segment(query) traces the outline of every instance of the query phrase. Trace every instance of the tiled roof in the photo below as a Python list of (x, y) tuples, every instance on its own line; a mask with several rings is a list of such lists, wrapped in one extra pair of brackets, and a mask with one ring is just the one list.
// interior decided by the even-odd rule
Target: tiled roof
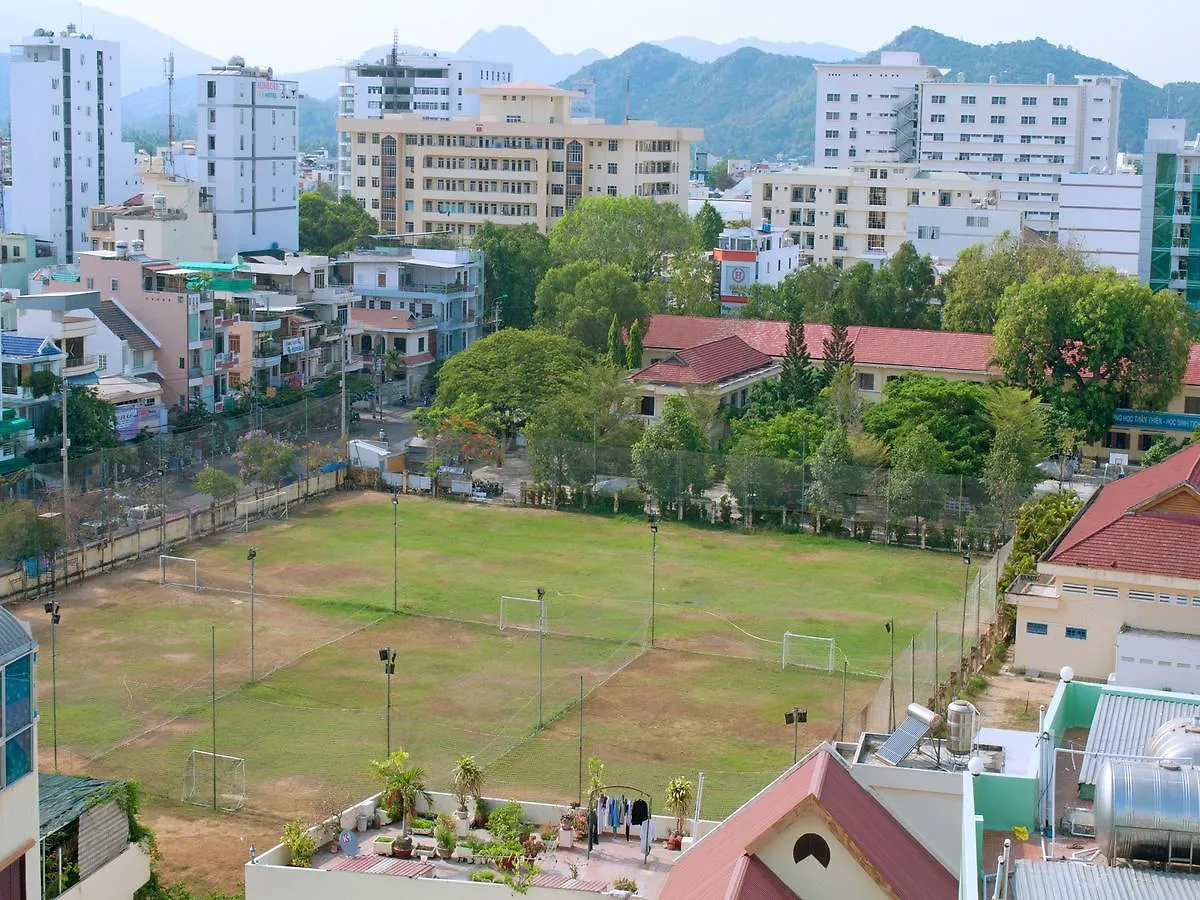
[(836, 834), (842, 835), (865, 870), (897, 900), (952, 900), (958, 896), (957, 879), (866, 789), (852, 777), (845, 764), (828, 745), (822, 744), (680, 856), (659, 895), (662, 900), (720, 900), (751, 895), (730, 893), (735, 880), (750, 877), (749, 872), (738, 872), (744, 858), (786, 821), (803, 802), (814, 803)]
[[(856, 361), (863, 364), (988, 373), (995, 371), (991, 364), (991, 336), (984, 334), (913, 329), (884, 328), (871, 326), (848, 326), (848, 337), (853, 342)], [(732, 318), (656, 315), (651, 318), (643, 342), (645, 348), (680, 350), (734, 334), (756, 349), (775, 358), (781, 358), (786, 350), (788, 322)], [(810, 356), (815, 360), (823, 360), (823, 341), (829, 337), (830, 330), (827, 324), (806, 324), (805, 337)]]
[(1200, 386), (1200, 344), (1192, 344), (1189, 355), (1187, 367), (1183, 383), (1190, 386)]
[(1200, 515), (1183, 511), (1144, 506), (1150, 500), (1181, 486), (1187, 490), (1200, 489), (1200, 446), (1199, 442), (1182, 449), (1156, 465), (1106, 485), (1096, 492), (1064, 532), (1043, 557), (1046, 561), (1063, 565), (1141, 572), (1200, 580), (1200, 559), (1194, 551), (1200, 544)]
[(22, 356), (55, 355), (61, 352), (54, 343), (43, 337), (36, 337), (24, 336), (11, 333), (4, 333), (0, 338), (0, 346), (4, 355), (13, 356)]
[(147, 350), (153, 352), (157, 346), (154, 341), (141, 327), (110, 299), (102, 301), (95, 311), (96, 317), (118, 337), (126, 341), (132, 350)]
[(726, 337), (681, 350), (667, 359), (656, 362), (634, 374), (632, 378), (637, 381), (672, 384), (705, 385), (717, 384), (734, 377), (763, 369), (773, 364), (772, 358), (747, 344), (743, 339), (735, 335)]
[(390, 329), (403, 330), (410, 329), (416, 326), (416, 319), (406, 310), (388, 310), (354, 307), (349, 311), (351, 324), (355, 326), (361, 326), (374, 330), (386, 330)]
[(404, 361), (406, 365), (415, 366), (434, 362), (435, 358), (434, 353), (429, 352), (410, 356), (405, 356)]

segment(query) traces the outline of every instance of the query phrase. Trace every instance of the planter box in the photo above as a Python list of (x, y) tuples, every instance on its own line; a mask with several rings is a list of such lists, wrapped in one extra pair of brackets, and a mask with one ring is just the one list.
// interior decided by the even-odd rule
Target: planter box
[(413, 835), (424, 836), (432, 836), (434, 830), (431, 826), (430, 828), (411, 828), (409, 832)]
[(574, 844), (574, 834), (573, 829), (569, 828), (561, 827), (559, 831), (557, 846), (566, 849), (571, 849)]
[(469, 846), (460, 844), (455, 847), (452, 854), (452, 859), (470, 864), (474, 863), (475, 857), (475, 853)]
[(372, 842), (373, 851), (376, 855), (391, 856), (393, 849), (393, 838), (378, 838)]

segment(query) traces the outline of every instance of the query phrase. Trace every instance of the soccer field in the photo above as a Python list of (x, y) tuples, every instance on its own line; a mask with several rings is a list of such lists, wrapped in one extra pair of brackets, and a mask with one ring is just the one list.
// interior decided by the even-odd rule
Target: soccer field
[[(957, 605), (962, 595), (962, 564), (957, 555), (896, 549), (807, 535), (735, 534), (662, 520), (658, 532), (651, 647), (651, 536), (645, 521), (400, 498), (396, 511), (387, 495), (358, 494), (291, 510), (289, 519), (178, 548), (176, 554), (196, 558), (202, 591), (160, 584), (157, 558), (88, 582), (60, 596), (64, 618), (56, 633), (59, 761), (63, 769), (139, 780), (152, 794), (179, 799), (190, 750), (211, 750), (214, 679), (217, 753), (245, 758), (247, 806), (285, 816), (311, 817), (318, 806), (345, 805), (374, 791), (367, 762), (386, 753), (386, 681), (377, 651), (387, 645), (399, 653), (391, 690), (392, 744), (410, 750), (434, 789), (445, 788), (455, 756), (470, 752), (488, 767), (487, 791), (534, 799), (574, 800), (578, 789), (579, 695), (583, 689), (583, 754), (603, 757), (610, 782), (642, 786), (658, 801), (670, 776), (706, 771), (705, 815), (724, 816), (792, 761), (792, 733), (781, 717), (794, 704), (809, 708), (800, 750), (837, 733), (843, 699), (842, 674), (779, 665), (784, 631), (831, 637), (849, 662), (847, 713), (858, 710), (887, 666), (889, 617), (905, 640), (939, 609)], [(41, 762), (51, 768), (52, 734), (50, 634), (39, 602), (14, 610), (33, 624), (40, 642)], [(548, 632), (542, 647), (542, 721), (538, 726), (538, 644), (533, 603), (506, 609), (506, 618), (529, 627), (499, 629), (500, 595), (531, 597), (545, 588)], [(250, 683), (249, 545), (255, 546), (254, 683)], [(395, 566), (399, 615), (393, 613), (393, 513), (397, 517)]]

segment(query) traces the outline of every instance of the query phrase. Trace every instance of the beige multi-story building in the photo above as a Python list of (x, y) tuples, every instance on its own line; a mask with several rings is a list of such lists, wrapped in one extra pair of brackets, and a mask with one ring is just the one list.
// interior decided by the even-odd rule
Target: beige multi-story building
[[(988, 214), (996, 205), (996, 189), (991, 182), (952, 172), (924, 172), (916, 164), (864, 164), (842, 169), (806, 168), (755, 175), (752, 180), (752, 212), (776, 230), (787, 229), (801, 249), (801, 263), (830, 263), (840, 266), (862, 259), (881, 261), (896, 251), (907, 238), (908, 216), (914, 208), (973, 210), (978, 213), (972, 225), (982, 243), (998, 234), (1002, 219)], [(926, 250), (935, 256), (943, 256), (933, 244)]]
[(676, 204), (686, 211), (691, 144), (702, 139), (701, 129), (662, 126), (641, 120), (609, 125), (600, 120), (573, 118), (569, 106), (581, 93), (523, 82), (471, 89), (479, 94), (479, 117), (435, 120), (408, 113), (374, 118), (338, 118), (339, 157), (349, 172), (349, 192), (380, 224), (381, 232), (392, 234), (451, 231), (470, 236), (486, 220), (515, 225), (533, 223), (545, 232), (582, 198), (597, 196), (639, 196)]

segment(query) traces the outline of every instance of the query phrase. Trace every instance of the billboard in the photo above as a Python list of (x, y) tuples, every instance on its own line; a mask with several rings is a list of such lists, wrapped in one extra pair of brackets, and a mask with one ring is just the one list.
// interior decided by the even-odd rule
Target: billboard
[(294, 337), (292, 338), (287, 338), (282, 341), (282, 350), (284, 354), (293, 354), (305, 352), (306, 346), (304, 337)]
[(123, 440), (128, 440), (137, 436), (139, 432), (139, 409), (136, 401), (116, 406), (115, 411), (116, 428), (119, 437)]

